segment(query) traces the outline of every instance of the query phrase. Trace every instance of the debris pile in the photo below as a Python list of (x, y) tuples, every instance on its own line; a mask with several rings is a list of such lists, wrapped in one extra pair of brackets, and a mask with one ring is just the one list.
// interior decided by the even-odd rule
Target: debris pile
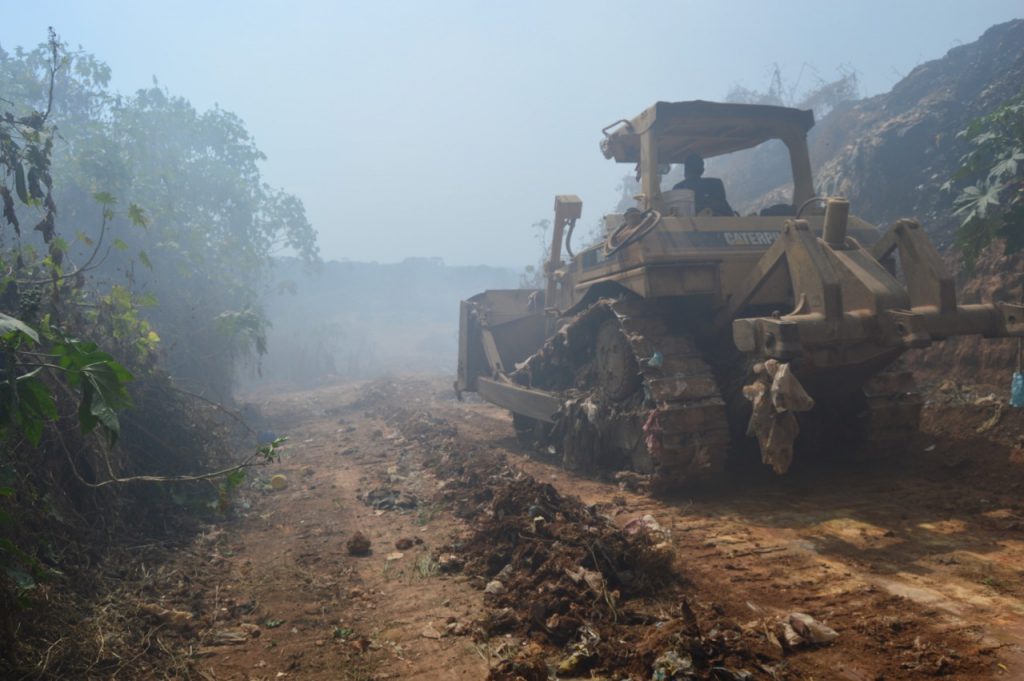
[[(388, 421), (408, 439), (416, 437), (433, 451), (432, 469), (443, 481), (438, 500), (468, 522), (469, 532), (441, 550), (436, 559), (445, 572), (464, 571), (483, 591), (487, 613), (471, 627), (480, 646), (496, 637), (521, 643), (504, 651), (488, 676), (493, 680), (565, 678), (608, 675), (612, 678), (717, 679), (790, 678), (777, 640), (761, 627), (746, 627), (728, 619), (720, 605), (693, 600), (684, 581), (685, 567), (676, 563), (670, 532), (648, 514), (619, 527), (596, 506), (588, 506), (513, 468), (502, 454), (457, 446), (443, 423), (436, 433), (422, 428), (424, 416), (397, 409)], [(815, 645), (823, 642), (825, 627), (812, 619), (789, 625), (797, 637), (808, 631)], [(677, 604), (666, 610), (665, 601)]]

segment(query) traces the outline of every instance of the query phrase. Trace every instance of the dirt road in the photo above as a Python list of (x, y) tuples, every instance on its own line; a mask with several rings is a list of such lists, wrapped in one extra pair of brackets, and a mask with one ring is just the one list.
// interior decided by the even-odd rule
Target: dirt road
[[(931, 404), (926, 429), (899, 460), (847, 466), (809, 466), (786, 478), (748, 472), (698, 495), (666, 500), (626, 491), (614, 483), (576, 476), (519, 448), (506, 412), (484, 403), (456, 403), (443, 378), (381, 381), (255, 398), (270, 430), (290, 436), (283, 462), (253, 478), (233, 496), (237, 517), (212, 530), (182, 559), (187, 581), (164, 595), (162, 607), (192, 611), (192, 669), (204, 679), (540, 678), (560, 667), (560, 676), (619, 678), (809, 679), (1024, 678), (1024, 503), (1020, 413), (996, 413), (992, 405)], [(839, 634), (832, 642), (785, 638), (791, 613), (804, 613)], [(351, 555), (347, 545), (358, 530), (370, 540), (370, 555)], [(267, 483), (275, 473), (287, 476), (287, 488), (275, 491)]]

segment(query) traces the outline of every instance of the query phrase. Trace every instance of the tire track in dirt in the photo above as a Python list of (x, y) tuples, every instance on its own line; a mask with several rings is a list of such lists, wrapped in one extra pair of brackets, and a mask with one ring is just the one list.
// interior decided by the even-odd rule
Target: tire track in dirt
[[(745, 640), (765, 646), (759, 654), (786, 679), (1019, 678), (1024, 672), (1020, 645), (1022, 625), (1020, 463), (1002, 449), (959, 436), (908, 442), (913, 450), (938, 445), (924, 460), (837, 470), (816, 470), (781, 480), (754, 475), (693, 498), (660, 500), (577, 475), (528, 455), (517, 445), (507, 412), (482, 403), (456, 403), (441, 378), (395, 380), (259, 397), (267, 428), (291, 437), (282, 463), (256, 473), (234, 498), (238, 516), (210, 529), (166, 574), (188, 575), (163, 590), (160, 606), (192, 614), (194, 623), (176, 641), (191, 650), (190, 665), (200, 679), (483, 679), (497, 662), (527, 653), (553, 666), (568, 653), (527, 632), (488, 635), (479, 628), (496, 612), (479, 576), (435, 574), (431, 561), (471, 535), (475, 528), (438, 501), (448, 487), (433, 474), (440, 452), (455, 448), (505, 456), (514, 466), (565, 495), (574, 495), (620, 527), (648, 513), (669, 531), (685, 593), (704, 622), (723, 621)], [(759, 627), (792, 611), (806, 612), (840, 632), (833, 646), (773, 653)], [(644, 600), (637, 613), (667, 613), (650, 620), (651, 639), (629, 645), (663, 645), (656, 624), (679, 623), (677, 594), (670, 601)], [(383, 487), (417, 497), (417, 508), (405, 511), (372, 508), (358, 500)], [(344, 545), (358, 529), (370, 538), (374, 553), (366, 557), (349, 556)], [(424, 540), (390, 561), (397, 539), (418, 537)], [(266, 489), (271, 474), (287, 475), (288, 488), (276, 492)], [(419, 414), (415, 431), (400, 415)]]
[[(207, 681), (293, 679), (317, 681), (327, 679), (480, 679), (487, 675), (485, 660), (467, 637), (449, 635), (447, 624), (468, 622), (480, 615), (482, 594), (464, 578), (438, 575), (428, 557), (461, 529), (461, 522), (429, 506), (437, 482), (416, 463), (423, 457), (378, 420), (365, 416), (361, 403), (358, 384), (277, 395), (255, 402), (265, 416), (263, 427), (289, 437), (281, 463), (254, 471), (232, 500), (238, 516), (215, 527), (199, 541), (190, 568), (195, 575), (176, 601), (171, 593), (162, 606), (191, 611), (197, 624), (182, 645), (190, 648), (195, 678)], [(412, 510), (377, 510), (358, 500), (369, 490), (396, 482), (425, 502)], [(369, 556), (349, 556), (345, 544), (358, 529), (372, 541)], [(268, 480), (279, 473), (288, 480), (286, 489), (272, 492)], [(423, 542), (399, 551), (395, 541), (414, 538)], [(190, 604), (179, 602), (186, 592)]]
[[(505, 447), (524, 470), (564, 491), (579, 495), (586, 503), (617, 504), (622, 524), (647, 513), (671, 529), (688, 575), (704, 594), (722, 594), (776, 612), (800, 610), (822, 615), (846, 639), (833, 648), (806, 653), (830, 664), (835, 678), (911, 678), (947, 673), (956, 678), (1024, 677), (1024, 610), (1021, 571), (1024, 556), (1019, 493), (1022, 470), (1010, 449), (989, 443), (979, 451), (977, 442), (924, 436), (907, 444), (912, 453), (932, 449), (922, 458), (809, 471), (788, 479), (744, 478), (695, 498), (664, 501), (621, 491), (614, 485), (583, 477), (525, 455), (515, 442), (507, 413), (488, 404), (449, 405), (443, 413), (457, 424), (464, 437)], [(965, 475), (965, 455), (976, 474)]]

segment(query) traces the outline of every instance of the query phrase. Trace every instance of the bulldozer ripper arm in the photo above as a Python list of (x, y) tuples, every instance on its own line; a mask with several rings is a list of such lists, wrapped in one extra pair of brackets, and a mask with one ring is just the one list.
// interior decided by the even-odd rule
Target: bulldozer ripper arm
[[(762, 359), (810, 358), (817, 367), (837, 363), (859, 363), (881, 355), (894, 356), (905, 349), (923, 347), (952, 336), (978, 334), (988, 337), (1024, 336), (1024, 306), (1010, 303), (957, 304), (954, 280), (917, 221), (901, 220), (878, 242), (867, 250), (839, 229), (819, 239), (803, 220), (788, 221), (780, 236), (753, 269), (747, 279), (715, 320), (720, 327), (731, 320), (733, 340), (738, 349)], [(788, 276), (795, 303), (792, 312), (764, 317), (739, 317), (739, 313), (756, 298), (758, 292), (771, 278)], [(900, 282), (882, 262), (897, 252), (906, 283)]]

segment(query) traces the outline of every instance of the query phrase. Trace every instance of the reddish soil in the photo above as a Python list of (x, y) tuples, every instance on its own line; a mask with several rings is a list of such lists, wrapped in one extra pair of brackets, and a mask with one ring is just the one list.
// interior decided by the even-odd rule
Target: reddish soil
[[(283, 462), (250, 477), (233, 499), (235, 517), (210, 530), (174, 563), (154, 571), (154, 607), (191, 614), (191, 622), (176, 625), (171, 614), (153, 614), (157, 644), (188, 652), (191, 679), (536, 679), (580, 677), (650, 679), (656, 660), (673, 651), (677, 678), (714, 679), (1024, 679), (1024, 502), (1024, 413), (1004, 409), (994, 421), (995, 406), (947, 389), (926, 406), (926, 429), (899, 458), (863, 464), (804, 465), (782, 479), (761, 471), (742, 471), (710, 488), (669, 500), (634, 494), (611, 482), (574, 475), (519, 448), (507, 412), (480, 402), (456, 403), (444, 379), (403, 379), (273, 395), (256, 400), (270, 429), (290, 437)], [(832, 643), (780, 645), (777, 631), (793, 612), (805, 613), (839, 633)], [(350, 555), (347, 545), (358, 530), (371, 541), (370, 555)], [(278, 472), (287, 477), (288, 487), (274, 492), (266, 483)]]

